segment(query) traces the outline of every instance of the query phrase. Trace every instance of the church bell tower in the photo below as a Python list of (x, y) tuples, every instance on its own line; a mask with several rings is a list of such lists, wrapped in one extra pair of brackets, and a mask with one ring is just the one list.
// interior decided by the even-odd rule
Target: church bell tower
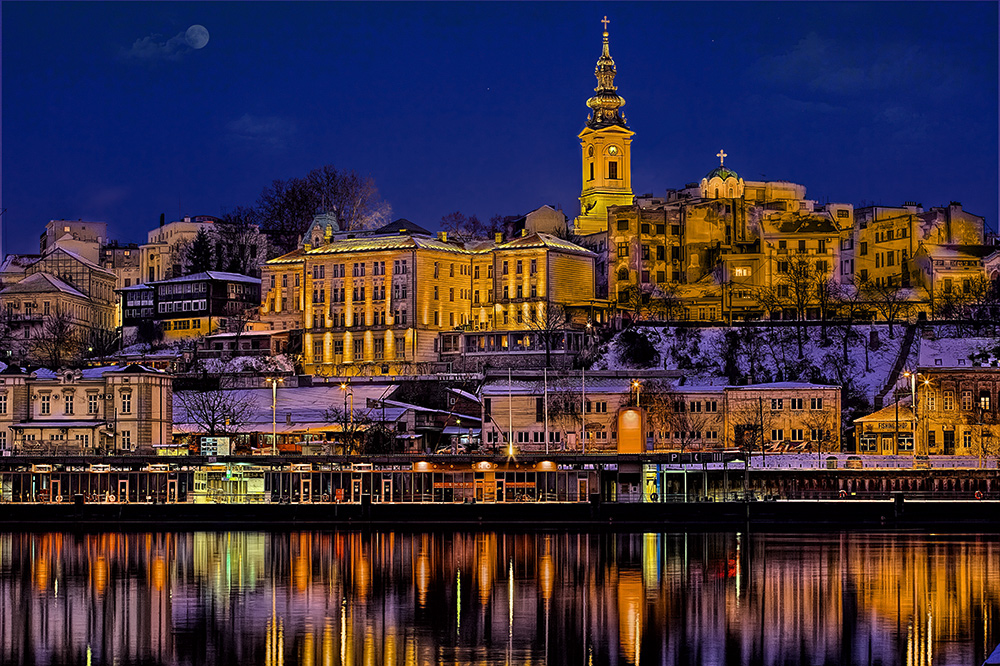
[(610, 57), (607, 26), (609, 22), (605, 16), (602, 53), (594, 71), (598, 83), (594, 95), (586, 103), (591, 110), (584, 128), (580, 133), (583, 184), (580, 198), (581, 210), (575, 221), (575, 232), (582, 235), (604, 232), (608, 227), (607, 208), (613, 205), (632, 205), (634, 198), (631, 187), (631, 140), (634, 133), (628, 127), (621, 108), (626, 102), (618, 93), (614, 81), (616, 70), (614, 60)]

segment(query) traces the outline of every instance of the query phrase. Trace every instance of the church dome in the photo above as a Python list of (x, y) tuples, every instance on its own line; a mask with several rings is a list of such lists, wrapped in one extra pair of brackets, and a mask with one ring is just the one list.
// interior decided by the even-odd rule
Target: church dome
[(738, 173), (724, 166), (719, 166), (710, 171), (705, 177), (707, 181), (717, 177), (724, 181), (730, 178), (739, 179)]

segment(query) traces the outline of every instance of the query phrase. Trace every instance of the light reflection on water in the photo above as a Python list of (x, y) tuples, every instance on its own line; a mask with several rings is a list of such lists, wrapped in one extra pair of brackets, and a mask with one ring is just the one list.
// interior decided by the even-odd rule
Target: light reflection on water
[(990, 535), (808, 534), (618, 534), (550, 533), (507, 535), (494, 533), (200, 532), (152, 534), (0, 534), (0, 664), (106, 663), (283, 665), (484, 663), (489, 664), (824, 664), (979, 664), (1000, 638), (1000, 547)]

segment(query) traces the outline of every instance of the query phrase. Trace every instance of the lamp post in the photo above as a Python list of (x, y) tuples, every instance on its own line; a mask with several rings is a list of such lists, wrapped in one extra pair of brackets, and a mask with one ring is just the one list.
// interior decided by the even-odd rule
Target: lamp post
[[(344, 426), (348, 426), (348, 419), (350, 423), (351, 440), (353, 441), (353, 391), (346, 382), (340, 384), (340, 388), (344, 393)], [(348, 413), (348, 396), (350, 396), (350, 410)], [(345, 446), (347, 443), (346, 430), (345, 432)]]
[(633, 380), (631, 386), (635, 390), (636, 400), (636, 408), (640, 407), (639, 400), (639, 395), (641, 388), (641, 383), (637, 380)]
[(276, 395), (277, 385), (283, 381), (282, 378), (274, 377), (269, 377), (264, 381), (271, 386), (272, 392), (272, 430), (271, 451), (271, 455), (276, 455)]
[(906, 371), (902, 374), (910, 380), (911, 394), (911, 404), (913, 412), (913, 445), (914, 467), (916, 467), (916, 457), (918, 454), (918, 438), (917, 438), (919, 427), (918, 405), (917, 394), (917, 376), (923, 377), (922, 382), (925, 387), (930, 385), (930, 379), (921, 375), (917, 372)]

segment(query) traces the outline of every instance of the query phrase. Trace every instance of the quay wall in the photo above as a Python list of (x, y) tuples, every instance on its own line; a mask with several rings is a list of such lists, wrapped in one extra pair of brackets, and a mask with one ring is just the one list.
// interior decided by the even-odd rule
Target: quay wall
[(0, 506), (0, 530), (79, 530), (112, 529), (143, 530), (370, 529), (406, 531), (444, 529), (499, 529), (515, 531), (578, 529), (629, 531), (692, 531), (725, 529), (808, 530), (841, 529), (911, 529), (1000, 531), (1000, 500), (910, 500), (901, 495), (889, 500), (852, 499), (645, 503), (557, 502), (524, 503), (386, 504), (366, 502), (343, 504), (215, 504), (79, 503), (65, 504), (11, 503)]

